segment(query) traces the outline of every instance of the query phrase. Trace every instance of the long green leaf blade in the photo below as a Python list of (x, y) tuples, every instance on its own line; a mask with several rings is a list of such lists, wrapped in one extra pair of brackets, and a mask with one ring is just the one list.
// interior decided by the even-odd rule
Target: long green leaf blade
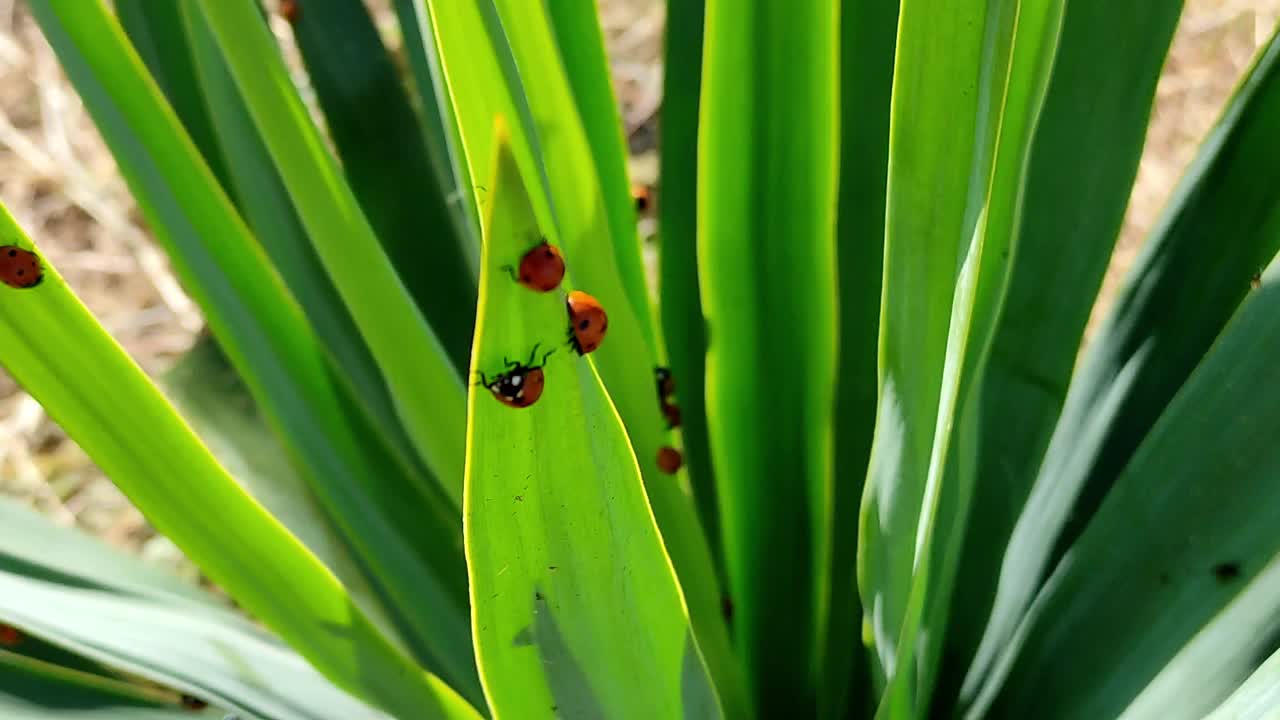
[[(492, 170), (483, 166), (493, 154), (492, 124), (498, 115), (510, 120), (512, 151), (525, 177), (538, 179), (529, 185), (530, 200), (543, 232), (563, 249), (568, 268), (567, 281), (597, 297), (609, 313), (609, 338), (592, 356), (621, 415), (646, 483), (646, 491), (685, 592), (699, 646), (704, 652), (730, 716), (741, 716), (746, 703), (736, 674), (712, 557), (687, 489), (657, 468), (658, 449), (671, 442), (660, 412), (653, 379), (654, 350), (645, 343), (642, 322), (628, 302), (614, 260), (614, 245), (600, 241), (608, 231), (590, 153), (543, 7), (530, 3), (504, 3), (499, 7), (489, 0), (474, 3), (430, 2), (434, 25), (472, 176), (484, 176)], [(506, 26), (521, 28), (519, 48), (507, 43)], [(516, 58), (535, 82), (527, 98)], [(485, 38), (488, 46), (478, 46), (473, 38)], [(544, 155), (541, 131), (548, 131)]]
[(349, 0), (308, 0), (292, 27), (343, 170), (382, 247), (459, 372), (468, 368), (475, 304), (475, 266), (467, 257), (473, 241), (466, 236), (471, 227), (459, 223), (463, 218), (449, 209), (447, 193), (434, 169), (421, 128), (396, 69), (382, 43), (367, 7)]
[[(959, 555), (975, 473), (976, 417), (989, 347), (1007, 285), (1010, 256), (1015, 250), (1029, 147), (1055, 53), (1063, 3), (972, 2), (939, 12), (938, 6), (909, 5), (902, 8), (891, 120), (880, 406), (863, 514), (860, 577), (881, 672), (890, 685), (878, 712), (887, 717), (922, 715), (930, 700)], [(967, 188), (967, 192), (936, 192), (939, 184)], [(936, 61), (940, 51), (952, 57), (944, 66)], [(963, 68), (964, 80), (956, 83), (955, 68)]]
[(716, 695), (693, 640), (681, 593), (644, 495), (643, 484), (620, 420), (590, 362), (558, 347), (564, 334), (564, 298), (560, 291), (537, 295), (513, 281), (500, 267), (519, 259), (526, 249), (523, 239), (536, 222), (518, 167), (506, 144), (500, 141), (482, 257), (480, 307), (474, 353), (476, 373), (491, 379), (511, 368), (508, 357), (541, 368), (546, 388), (529, 408), (514, 408), (500, 402), (480, 383), (472, 388), (465, 521), (478, 663), (495, 716), (648, 718), (719, 717)]
[[(0, 356), (6, 367), (151, 521), (239, 602), (299, 650), (338, 686), (396, 714), (422, 710), (439, 717), (476, 717), (473, 710), (437, 678), (417, 668), (372, 626), (331, 573), (274, 519), (252, 500), (212, 457), (156, 389), (89, 314), (50, 266), (41, 286), (0, 293)], [(0, 215), (3, 234), (28, 245), (21, 231), (6, 212)]]
[[(111, 148), (157, 239), (164, 244), (184, 285), (202, 307), (211, 328), (304, 476), (329, 508), (384, 591), (400, 608), (399, 616), (415, 623), (415, 636), (431, 649), (428, 664), (473, 698), (481, 697), (467, 636), (456, 624), (437, 622), (419, 611), (424, 605), (460, 617), (465, 610), (464, 568), (459, 551), (424, 554), (413, 545), (422, 539), (399, 529), (409, 527), (446, 547), (460, 545), (460, 535), (431, 503), (416, 503), (394, 480), (408, 476), (383, 437), (360, 421), (362, 409), (352, 400), (349, 385), (334, 372), (331, 357), (315, 338), (304, 315), (204, 164), (103, 3), (72, 0), (40, 0), (31, 7)], [(375, 486), (362, 482), (370, 474), (383, 480)], [(433, 513), (431, 523), (421, 521), (426, 513)]]
[[(627, 299), (639, 318), (649, 347), (656, 347), (650, 305), (637, 231), (636, 216), (626, 165), (627, 154), (617, 102), (613, 91), (609, 64), (595, 0), (562, 0), (545, 4), (546, 13), (565, 72), (566, 79), (594, 161), (596, 178), (603, 200), (617, 271)], [(554, 136), (549, 134), (547, 141), (551, 153)], [(535, 111), (539, 97), (533, 88)]]
[(401, 418), (425, 462), (453, 498), (460, 503), (465, 413), (465, 398), (461, 380), (376, 239), (374, 232), (302, 103), (254, 2), (247, 0), (200, 0), (198, 6), (214, 35), (313, 244), (381, 370)]
[(790, 4), (709, 0), (706, 7), (706, 39), (699, 133), (698, 210), (698, 262), (704, 310), (708, 319), (707, 409), (734, 612), (735, 639), (746, 670), (750, 692), (762, 717), (812, 714), (817, 702), (817, 668), (824, 651), (828, 583), (833, 407), (836, 356), (835, 259), (837, 4), (821, 0)]
[(993, 344), (982, 393), (982, 433), (973, 503), (974, 515), (967, 528), (953, 611), (954, 621), (948, 625), (946, 667), (942, 670), (939, 702), (945, 707), (953, 701), (983, 629), (991, 605), (1003, 550), (1053, 430), (1078, 353), (1079, 343), (1120, 227), (1136, 171), (1157, 82), (1180, 9), (1182, 0), (1118, 5), (1107, 0), (1072, 0), (1066, 7), (1059, 48), (1029, 161), (1020, 243), (1013, 257), (1010, 285)]
[[(1280, 447), (1273, 431), (1280, 419), (1280, 277), (1280, 261), (1275, 261), (1168, 406), (1113, 487), (1086, 530), (1067, 552), (1037, 596), (1000, 665), (1009, 667), (1008, 676), (992, 675), (986, 693), (991, 714), (1008, 718), (1033, 713), (1040, 717), (1113, 717), (1130, 708), (1136, 717), (1198, 718), (1227, 696), (1278, 645), (1276, 619), (1280, 609), (1280, 543), (1274, 513), (1258, 511), (1280, 504)], [(1263, 211), (1261, 232), (1280, 238), (1280, 202)], [(1195, 674), (1195, 683), (1168, 684), (1159, 675), (1181, 665)], [(1198, 662), (1184, 663), (1179, 653), (1199, 655)], [(1280, 43), (1273, 43), (1271, 57), (1280, 56)], [(988, 709), (981, 695), (975, 713)], [(1141, 698), (1152, 682), (1163, 685)]]
[(667, 5), (666, 55), (664, 61), (661, 158), (661, 198), (660, 307), (663, 335), (677, 388), (676, 399), (681, 412), (681, 436), (686, 470), (700, 520), (723, 585), (725, 583), (721, 526), (711, 459), (704, 390), (706, 343), (706, 327), (699, 290), (696, 237), (697, 141), (701, 73), (688, 70), (702, 67), (704, 0), (670, 0)]
[[(171, 588), (177, 581), (110, 550), (73, 530), (55, 528), (28, 509), (0, 502), (0, 516), (31, 534), (7, 534), (0, 551), (0, 617), (30, 634), (16, 652), (39, 639), (51, 641), (109, 666), (219, 704), (262, 717), (324, 720), (336, 712), (346, 717), (386, 717), (331, 686), (301, 658), (230, 609), (213, 605), (209, 599), (190, 599), (187, 594), (195, 589), (174, 592)], [(74, 559), (71, 563), (45, 559), (48, 544), (83, 550), (109, 561), (94, 567)], [(115, 570), (124, 570), (143, 593), (115, 589)]]
[[(1280, 248), (1280, 233), (1275, 226), (1280, 200), (1280, 155), (1271, 133), (1280, 121), (1280, 43), (1273, 39), (1191, 165), (1133, 272), (1112, 313), (1083, 362), (1033, 488), (1010, 538), (992, 613), (966, 684), (968, 692), (979, 686), (1014, 633), (1042, 583), (1079, 534), (1151, 426), (1218, 338), (1225, 323), (1250, 291), (1251, 278)], [(1230, 238), (1232, 242), (1205, 242), (1216, 237)]]
[(832, 536), (830, 616), (820, 711), (824, 717), (846, 717), (850, 707), (863, 707), (871, 702), (865, 654), (860, 635), (862, 613), (856, 587), (857, 520), (874, 430), (877, 397), (878, 337), (884, 242), (885, 200), (891, 96), (899, 2), (843, 2), (840, 24), (841, 146), (837, 220), (839, 312), (839, 370), (837, 375), (835, 480), (832, 498)]

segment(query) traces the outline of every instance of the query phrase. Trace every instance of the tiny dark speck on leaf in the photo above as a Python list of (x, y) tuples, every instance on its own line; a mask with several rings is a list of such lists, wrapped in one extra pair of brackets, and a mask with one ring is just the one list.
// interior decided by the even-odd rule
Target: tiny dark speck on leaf
[(558, 566), (557, 566), (551, 565), (553, 566), (548, 566), (548, 570), (554, 572), (554, 571), (558, 570)]
[(1231, 562), (1217, 564), (1213, 569), (1216, 578), (1221, 582), (1227, 582), (1237, 578), (1240, 574), (1240, 568), (1239, 563)]

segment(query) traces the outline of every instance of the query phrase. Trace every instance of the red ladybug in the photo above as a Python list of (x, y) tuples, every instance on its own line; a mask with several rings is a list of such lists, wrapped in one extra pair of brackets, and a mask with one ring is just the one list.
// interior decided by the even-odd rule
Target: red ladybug
[(547, 352), (539, 365), (534, 365), (538, 346), (535, 345), (527, 364), (503, 359), (509, 370), (490, 379), (481, 371), (480, 376), (480, 384), (490, 391), (497, 400), (505, 405), (515, 408), (523, 408), (534, 404), (540, 397), (543, 391), (545, 380), (543, 369), (547, 359), (555, 350)]
[(23, 640), (23, 635), (21, 631), (10, 625), (0, 623), (0, 647), (12, 648), (21, 644)]
[(672, 429), (677, 428), (681, 426), (681, 413), (679, 407), (673, 403), (663, 401), (662, 406), (663, 415), (666, 419), (668, 427)]
[(683, 463), (683, 458), (681, 452), (669, 446), (665, 446), (659, 449), (657, 456), (657, 463), (660, 470), (665, 473), (670, 474), (674, 474), (679, 471)]
[(570, 344), (580, 356), (590, 353), (600, 347), (608, 328), (608, 320), (606, 312), (596, 298), (584, 292), (574, 291), (568, 294), (566, 303), (570, 321)]
[(38, 256), (31, 251), (15, 246), (2, 246), (0, 250), (0, 281), (11, 287), (22, 289), (35, 287), (43, 281), (43, 271)]
[(301, 10), (298, 0), (281, 0), (279, 7), (280, 14), (291, 24), (296, 24), (300, 16)]
[(536, 292), (549, 292), (559, 286), (565, 274), (565, 262), (558, 248), (550, 244), (545, 240), (525, 253), (520, 262), (518, 269), (511, 266), (504, 266), (518, 283)]

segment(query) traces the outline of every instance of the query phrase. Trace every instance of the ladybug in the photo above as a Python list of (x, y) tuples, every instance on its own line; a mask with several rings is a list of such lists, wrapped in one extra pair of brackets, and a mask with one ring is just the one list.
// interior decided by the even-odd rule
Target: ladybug
[(669, 368), (663, 367), (655, 367), (655, 378), (657, 387), (658, 397), (660, 401), (665, 401), (675, 394), (676, 386), (674, 378)]
[(681, 452), (669, 446), (664, 446), (658, 450), (657, 459), (657, 463), (660, 470), (665, 473), (670, 474), (674, 474), (679, 471), (683, 464), (683, 458)]
[(538, 346), (534, 345), (528, 363), (524, 364), (503, 359), (508, 370), (490, 379), (481, 371), (480, 384), (490, 391), (499, 402), (514, 408), (523, 408), (534, 404), (542, 394), (545, 380), (543, 370), (547, 359), (555, 350), (549, 351), (542, 357), (541, 365), (534, 365)]
[(301, 9), (299, 4), (299, 0), (281, 0), (279, 7), (279, 12), (284, 19), (291, 24), (296, 24), (300, 17)]
[(575, 291), (569, 293), (566, 303), (570, 321), (570, 344), (580, 356), (590, 353), (600, 347), (608, 328), (607, 314), (597, 299), (585, 292)]
[(187, 694), (182, 694), (180, 700), (181, 705), (184, 709), (195, 710), (202, 710), (208, 708), (208, 703), (200, 698)]
[(641, 184), (633, 184), (631, 190), (636, 212), (642, 215), (647, 213), (653, 206), (653, 193), (649, 186)]
[(35, 287), (42, 282), (44, 275), (38, 256), (31, 251), (15, 246), (2, 246), (0, 250), (0, 281), (11, 287), (22, 289)]
[(558, 248), (544, 240), (524, 254), (517, 269), (509, 265), (503, 266), (518, 283), (536, 292), (549, 292), (559, 286), (565, 274), (565, 262)]
[(679, 408), (676, 404), (664, 401), (662, 404), (662, 412), (667, 422), (668, 428), (673, 429), (681, 426), (681, 413)]
[(0, 623), (0, 647), (12, 648), (21, 644), (23, 640), (23, 635), (21, 631), (11, 625)]

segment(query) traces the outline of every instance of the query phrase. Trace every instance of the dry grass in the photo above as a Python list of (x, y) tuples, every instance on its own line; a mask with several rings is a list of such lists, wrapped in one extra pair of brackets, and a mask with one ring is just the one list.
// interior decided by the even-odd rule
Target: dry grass
[[(101, 140), (29, 16), (15, 0), (0, 0), (0, 199), (40, 242), (42, 250), (106, 327), (148, 372), (160, 370), (190, 345), (201, 323), (200, 315), (175, 282), (164, 257), (149, 241), (129, 194)], [(1190, 0), (1157, 94), (1157, 104), (1130, 209), (1103, 293), (1102, 307), (1113, 293), (1173, 185), (1255, 51), (1280, 16), (1280, 0)], [(0, 493), (22, 498), (62, 522), (78, 524), (116, 544), (137, 548), (166, 562), (179, 563), (180, 554), (164, 539), (155, 537), (142, 518), (26, 394), (0, 372)], [(661, 99), (661, 35), (665, 4), (659, 0), (604, 0), (602, 13), (622, 115), (632, 145), (634, 174), (641, 181), (655, 180), (656, 119)]]

